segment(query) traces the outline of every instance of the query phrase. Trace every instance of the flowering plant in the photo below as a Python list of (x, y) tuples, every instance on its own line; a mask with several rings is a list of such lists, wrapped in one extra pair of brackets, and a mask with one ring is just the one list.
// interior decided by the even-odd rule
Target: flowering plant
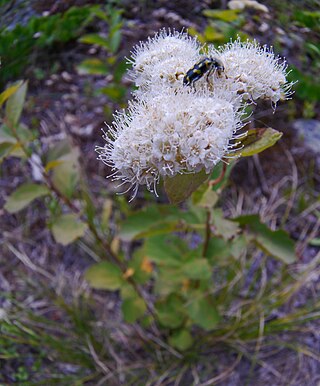
[[(244, 108), (247, 103), (255, 103), (259, 99), (269, 99), (274, 106), (281, 99), (286, 99), (290, 94), (291, 84), (286, 81), (286, 63), (278, 58), (266, 47), (260, 47), (257, 42), (242, 42), (238, 39), (217, 49), (211, 46), (203, 48), (198, 41), (184, 33), (162, 30), (145, 43), (141, 43), (134, 47), (129, 63), (133, 66), (129, 73), (137, 88), (133, 95), (134, 99), (129, 104), (128, 112), (116, 112), (113, 124), (104, 134), (106, 145), (102, 147), (97, 146), (98, 158), (113, 169), (112, 178), (121, 181), (120, 186), (126, 184), (133, 191), (131, 199), (135, 198), (139, 185), (146, 185), (147, 189), (157, 194), (156, 188), (161, 176), (171, 184), (175, 182), (174, 177), (184, 174), (190, 175), (187, 180), (192, 181), (193, 175), (204, 170), (205, 174), (201, 180), (207, 179), (217, 163), (232, 156), (233, 151), (238, 157), (242, 138), (246, 137), (246, 132), (238, 132), (244, 125)], [(210, 63), (215, 59), (222, 63), (223, 72), (204, 67), (203, 57)], [(186, 86), (184, 80), (187, 71), (197, 80)], [(181, 201), (186, 198), (183, 194), (177, 201)], [(272, 146), (275, 137), (273, 132), (273, 140), (269, 142)]]

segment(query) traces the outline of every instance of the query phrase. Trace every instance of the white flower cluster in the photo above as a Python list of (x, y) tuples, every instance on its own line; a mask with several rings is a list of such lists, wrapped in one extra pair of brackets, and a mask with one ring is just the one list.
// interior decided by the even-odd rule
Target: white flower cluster
[(272, 51), (265, 46), (261, 47), (256, 41), (252, 42), (247, 41), (242, 43), (239, 38), (236, 41), (226, 44), (217, 51), (214, 47), (210, 47), (208, 51), (210, 56), (215, 56), (219, 55), (225, 66), (225, 78), (218, 78), (215, 83), (215, 88), (225, 89), (227, 83), (237, 94), (241, 94), (243, 99), (254, 101), (258, 99), (270, 99), (275, 105), (281, 99), (286, 99), (291, 95), (290, 91), (293, 84), (286, 82), (286, 75), (287, 66), (285, 61), (281, 62), (279, 57), (275, 57)]
[[(280, 64), (271, 51), (254, 43), (235, 41), (224, 46), (217, 50), (212, 47), (205, 51), (197, 40), (183, 33), (162, 30), (146, 42), (135, 47), (129, 60), (133, 68), (128, 72), (138, 89), (134, 93), (134, 100), (129, 103), (128, 111), (115, 114), (113, 124), (104, 134), (105, 146), (96, 148), (100, 160), (112, 168), (112, 179), (121, 181), (119, 185), (128, 184), (128, 190), (133, 189), (132, 199), (134, 198), (140, 185), (146, 185), (149, 190), (156, 193), (156, 186), (161, 176), (173, 177), (179, 173), (195, 173), (204, 169), (208, 175), (217, 163), (228, 154), (232, 152), (238, 129), (242, 127), (243, 100), (269, 99), (274, 103), (288, 94), (290, 87), (286, 82), (286, 63)], [(211, 70), (200, 72), (199, 79), (192, 78), (191, 85), (185, 85), (184, 78), (190, 69), (200, 70), (193, 66), (208, 57), (217, 59), (223, 64), (224, 71)], [(198, 75), (195, 70), (192, 75)]]

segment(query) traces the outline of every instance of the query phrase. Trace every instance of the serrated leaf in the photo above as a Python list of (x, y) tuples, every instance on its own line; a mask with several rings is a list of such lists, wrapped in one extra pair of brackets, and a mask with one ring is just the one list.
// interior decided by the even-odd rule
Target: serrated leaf
[(241, 155), (242, 157), (246, 157), (254, 155), (259, 153), (272, 146), (282, 137), (283, 133), (271, 128), (261, 128), (249, 130), (246, 137), (240, 140), (241, 144), (244, 146), (243, 149), (233, 154), (234, 155)]
[(25, 98), (27, 90), (27, 82), (23, 82), (20, 86), (16, 91), (16, 92), (9, 97), (6, 104), (5, 114), (6, 118), (10, 124), (10, 126), (15, 127), (17, 124), (19, 120), (24, 106)]
[(66, 214), (60, 216), (53, 221), (51, 230), (56, 241), (64, 245), (68, 245), (74, 241), (78, 238), (83, 236), (88, 226), (80, 220), (78, 218), (75, 214)]
[(126, 284), (126, 283), (122, 276), (122, 272), (120, 268), (113, 264), (108, 262), (100, 262), (88, 268), (85, 274), (85, 279), (89, 282), (90, 286), (96, 289), (117, 290), (121, 288), (121, 286)]
[(11, 213), (17, 212), (24, 208), (29, 204), (35, 199), (43, 196), (48, 194), (50, 192), (46, 186), (37, 184), (29, 183), (25, 183), (27, 184), (20, 185), (8, 198), (4, 207), (8, 211)]
[(3, 103), (21, 87), (23, 83), (23, 81), (19, 81), (18, 83), (10, 87), (9, 87), (4, 91), (0, 94), (0, 108), (3, 104)]
[(212, 330), (216, 326), (220, 319), (218, 312), (212, 301), (211, 297), (204, 298), (202, 293), (198, 295), (200, 296), (191, 300), (186, 306), (189, 317), (191, 318), (193, 322), (208, 331)]
[(174, 204), (180, 203), (184, 201), (203, 183), (208, 180), (209, 176), (204, 169), (199, 172), (194, 174), (178, 174), (172, 178), (166, 177), (164, 179), (164, 186), (165, 190), (170, 202)]
[(187, 329), (182, 329), (175, 332), (169, 337), (169, 344), (180, 351), (185, 351), (189, 349), (193, 344), (193, 339), (190, 333)]
[(295, 252), (295, 243), (284, 230), (278, 230), (274, 231), (270, 229), (266, 225), (262, 223), (257, 215), (246, 215), (248, 216), (243, 216), (233, 219), (241, 225), (248, 225), (250, 229), (250, 233), (254, 235), (254, 240), (257, 245), (266, 253), (278, 259), (287, 264), (293, 263), (296, 259)]
[(144, 301), (141, 297), (137, 296), (133, 296), (135, 297), (130, 297), (123, 300), (121, 308), (123, 313), (124, 321), (128, 323), (133, 323), (144, 315), (146, 310), (146, 305)]

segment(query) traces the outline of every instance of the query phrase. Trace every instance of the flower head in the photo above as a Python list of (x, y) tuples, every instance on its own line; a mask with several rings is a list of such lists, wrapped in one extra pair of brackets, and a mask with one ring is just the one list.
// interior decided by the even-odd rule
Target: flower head
[(129, 61), (132, 65), (132, 69), (129, 71), (129, 75), (139, 89), (137, 95), (142, 98), (145, 92), (152, 90), (158, 90), (163, 87), (170, 88), (182, 88), (182, 80), (185, 73), (201, 56), (199, 52), (201, 47), (196, 38), (192, 38), (185, 33), (174, 31), (167, 31), (163, 29), (152, 38), (149, 38), (147, 42), (141, 42), (133, 48)]
[(165, 96), (161, 95), (143, 101), (130, 103), (129, 114), (120, 113), (116, 117), (112, 127), (104, 137), (107, 142), (105, 146), (96, 148), (100, 159), (114, 170), (113, 178), (128, 183), (135, 194), (139, 185), (146, 185), (149, 190), (154, 191), (161, 175), (174, 177), (177, 173), (194, 173), (204, 169), (208, 174), (227, 152), (229, 148), (229, 142), (241, 125), (240, 114), (229, 101), (204, 95), (196, 97), (186, 91), (178, 95), (172, 93)]
[(225, 76), (218, 79), (215, 84), (215, 88), (224, 88), (229, 87), (241, 94), (245, 100), (270, 99), (273, 103), (277, 103), (281, 99), (285, 99), (289, 96), (292, 84), (287, 82), (286, 78), (287, 72), (287, 65), (285, 61), (280, 62), (280, 58), (275, 56), (273, 52), (265, 46), (261, 47), (256, 41), (252, 42), (242, 42), (238, 39), (221, 47), (218, 51), (213, 47), (209, 47), (209, 54), (213, 56), (218, 54), (225, 65)]
[(253, 43), (237, 40), (217, 49), (211, 47), (204, 53), (203, 48), (197, 40), (182, 32), (162, 30), (151, 39), (134, 47), (129, 63), (133, 64), (129, 74), (137, 86), (134, 102), (129, 102), (128, 112), (116, 113), (114, 122), (104, 134), (105, 146), (96, 148), (99, 159), (112, 168), (112, 179), (120, 181), (120, 185), (125, 184), (133, 191), (132, 198), (134, 198), (140, 185), (146, 185), (149, 190), (156, 192), (156, 186), (160, 178), (166, 176), (173, 177), (178, 174), (193, 174), (204, 170), (208, 175), (217, 163), (236, 146), (237, 131), (242, 125), (243, 100), (270, 99), (274, 104), (280, 99), (289, 95), (291, 85), (286, 80), (286, 64), (275, 57), (272, 51)]

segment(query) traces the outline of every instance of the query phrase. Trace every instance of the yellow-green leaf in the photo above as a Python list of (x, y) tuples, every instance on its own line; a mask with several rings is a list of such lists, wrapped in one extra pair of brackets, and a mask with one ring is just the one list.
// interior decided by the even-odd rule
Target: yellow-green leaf
[(105, 36), (105, 37), (98, 34), (88, 34), (83, 36), (78, 40), (82, 43), (90, 44), (94, 44), (104, 48), (108, 50), (109, 48), (108, 37)]
[(281, 138), (283, 134), (275, 129), (269, 128), (261, 128), (249, 130), (246, 137), (241, 140), (241, 143), (244, 147), (236, 153), (233, 153), (233, 155), (241, 155), (242, 157), (246, 157), (254, 155), (259, 153), (272, 146)]
[(182, 329), (175, 332), (169, 337), (169, 344), (180, 351), (184, 351), (189, 349), (193, 344), (193, 339), (190, 333), (187, 329)]
[(52, 180), (55, 187), (62, 193), (71, 199), (76, 187), (79, 180), (79, 164), (78, 160), (79, 156), (79, 149), (71, 144), (68, 139), (67, 139), (60, 142), (53, 147), (49, 150), (48, 157), (46, 165), (46, 170), (52, 169)]
[(27, 82), (22, 82), (24, 83), (21, 83), (17, 90), (8, 98), (6, 105), (5, 114), (6, 118), (10, 124), (10, 126), (11, 126), (15, 127), (17, 124), (20, 118), (20, 116), (22, 112), (25, 100), (25, 98), (27, 90)]
[(211, 9), (207, 9), (203, 11), (203, 13), (206, 17), (216, 19), (221, 20), (225, 22), (232, 22), (238, 19), (238, 15), (239, 11), (237, 10), (219, 10)]
[(17, 212), (24, 208), (35, 199), (45, 195), (49, 193), (49, 191), (47, 187), (43, 185), (36, 184), (30, 183), (25, 183), (27, 184), (20, 185), (8, 198), (4, 207), (8, 211), (11, 213)]
[(123, 300), (121, 308), (125, 322), (130, 323), (134, 323), (137, 319), (142, 317), (144, 314), (146, 310), (146, 305), (144, 301), (141, 297), (137, 296), (132, 296)]
[(85, 274), (85, 278), (93, 288), (100, 289), (112, 290), (116, 290), (120, 289), (122, 285), (126, 283), (122, 276), (122, 272), (119, 267), (109, 262), (104, 261), (99, 263), (92, 266), (88, 269)]
[(74, 241), (78, 238), (83, 236), (88, 226), (80, 220), (78, 218), (75, 214), (66, 214), (60, 216), (53, 221), (52, 226), (52, 232), (54, 237), (56, 241), (64, 245), (67, 245)]
[(87, 59), (81, 62), (77, 67), (77, 69), (80, 75), (85, 75), (89, 74), (94, 75), (106, 75), (109, 71), (108, 67), (104, 62), (99, 59), (94, 58), (96, 59)]
[(8, 88), (0, 94), (0, 107), (2, 106), (4, 102), (20, 88), (23, 82), (24, 81), (19, 81), (18, 83)]

